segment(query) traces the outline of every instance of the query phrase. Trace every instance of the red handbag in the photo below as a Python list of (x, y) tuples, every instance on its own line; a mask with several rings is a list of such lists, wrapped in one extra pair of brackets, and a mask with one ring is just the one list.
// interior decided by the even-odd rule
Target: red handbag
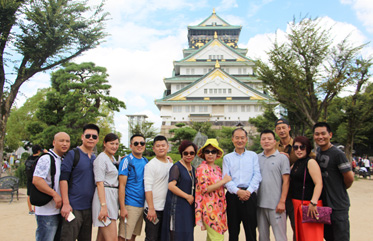
[(303, 205), (303, 201), (304, 195), (305, 185), (306, 173), (307, 167), (305, 168), (304, 177), (303, 187), (302, 198), (302, 223), (316, 223), (331, 224), (331, 218), (332, 208), (324, 206), (322, 207), (317, 207), (318, 215), (319, 213), (318, 219), (312, 217), (307, 215), (309, 207)]

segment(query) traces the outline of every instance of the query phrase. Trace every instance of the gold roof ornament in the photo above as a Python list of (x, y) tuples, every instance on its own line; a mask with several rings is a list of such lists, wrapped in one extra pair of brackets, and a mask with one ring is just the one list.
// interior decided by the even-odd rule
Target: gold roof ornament
[(215, 8), (213, 8), (213, 14), (217, 13), (215, 12)]
[(216, 30), (214, 33), (214, 39), (217, 39), (218, 37)]
[(220, 65), (218, 60), (216, 60), (215, 68), (220, 68)]

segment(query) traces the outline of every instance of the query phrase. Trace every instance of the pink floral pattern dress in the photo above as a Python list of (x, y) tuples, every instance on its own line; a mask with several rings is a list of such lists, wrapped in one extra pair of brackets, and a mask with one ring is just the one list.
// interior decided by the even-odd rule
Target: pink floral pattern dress
[(219, 233), (222, 234), (227, 231), (226, 202), (225, 198), (224, 187), (223, 186), (213, 192), (207, 193), (207, 187), (221, 180), (222, 180), (222, 172), (220, 167), (216, 165), (216, 169), (215, 169), (207, 164), (205, 160), (198, 166), (196, 174), (197, 180), (196, 187), (195, 200), (195, 204), (196, 224), (204, 228), (204, 223)]

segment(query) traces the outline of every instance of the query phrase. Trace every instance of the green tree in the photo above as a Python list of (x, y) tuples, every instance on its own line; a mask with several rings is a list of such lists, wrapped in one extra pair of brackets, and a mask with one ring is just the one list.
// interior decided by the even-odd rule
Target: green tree
[(273, 130), (275, 121), (278, 119), (274, 113), (273, 110), (273, 106), (266, 105), (263, 114), (259, 116), (251, 118), (248, 119), (249, 123), (254, 125), (257, 129), (258, 132), (260, 132), (266, 129), (268, 129)]
[(365, 86), (368, 82), (370, 75), (369, 70), (372, 64), (372, 60), (358, 59), (355, 64), (351, 75), (355, 83), (355, 89), (353, 94), (343, 98), (339, 98), (334, 101), (331, 106), (333, 108), (331, 113), (328, 117), (328, 120), (331, 124), (332, 130), (335, 130), (333, 140), (345, 145), (346, 156), (352, 161), (352, 152), (356, 143), (357, 144), (366, 145), (373, 126), (371, 121), (373, 117), (373, 84), (369, 84), (365, 89)]
[(194, 129), (188, 126), (183, 126), (183, 127), (171, 129), (169, 132), (170, 133), (174, 134), (173, 135), (170, 139), (169, 137), (169, 141), (172, 142), (172, 152), (174, 153), (178, 153), (178, 148), (180, 144), (183, 140), (188, 140), (193, 141), (194, 138), (197, 133), (198, 132)]
[(158, 131), (154, 126), (154, 124), (153, 122), (145, 121), (141, 121), (143, 122), (139, 122), (133, 123), (129, 122), (129, 125), (130, 133), (137, 134), (141, 134), (144, 136), (147, 141), (152, 139), (157, 135)]
[(101, 43), (106, 34), (104, 31), (104, 25), (108, 14), (103, 12), (103, 3), (95, 7), (89, 7), (85, 1), (74, 0), (38, 0), (34, 1), (18, 0), (8, 0), (6, 1), (1, 1), (0, 16), (0, 91), (0, 159), (2, 159), (7, 122), (14, 102), (20, 88), (25, 82), (38, 73), (49, 70), (70, 60), (86, 51), (94, 48)]
[(235, 128), (236, 130), (236, 127), (230, 127), (222, 126), (222, 128), (216, 132), (216, 137), (219, 143), (219, 146), (227, 153), (231, 152), (234, 150), (234, 146), (232, 142), (232, 133)]
[(8, 121), (5, 142), (6, 145), (5, 148), (10, 151), (16, 150), (19, 146), (29, 146), (27, 141), (25, 144), (24, 141), (30, 140), (30, 134), (25, 127), (29, 125), (32, 122), (39, 122), (43, 126), (44, 126), (37, 118), (35, 114), (38, 108), (39, 103), (46, 97), (46, 93), (50, 90), (46, 88), (44, 89), (39, 89), (35, 95), (28, 99), (26, 101), (20, 108), (13, 107), (10, 115)]
[[(104, 118), (108, 117), (112, 119), (111, 111), (119, 111), (120, 108), (125, 108), (125, 104), (116, 98), (110, 96), (110, 90), (111, 86), (108, 83), (107, 78), (106, 69), (102, 67), (96, 66), (92, 63), (84, 63), (80, 64), (70, 63), (65, 63), (64, 68), (52, 73), (52, 90), (46, 94), (46, 100), (40, 102), (39, 107), (36, 113), (37, 118), (48, 127), (44, 128), (38, 123), (31, 123), (26, 127), (30, 134), (30, 138), (33, 143), (39, 143), (46, 147), (51, 145), (55, 133), (59, 131), (65, 131), (70, 135), (72, 147), (79, 145), (81, 141), (81, 135), (82, 127), (88, 123), (97, 123)], [(108, 133), (100, 132), (100, 138), (102, 138)], [(111, 132), (108, 127), (106, 126), (107, 131)]]
[(269, 59), (269, 65), (258, 60), (258, 73), (259, 77), (273, 96), (279, 102), (289, 111), (295, 114), (298, 120), (303, 122), (305, 126), (312, 127), (319, 119), (326, 120), (328, 113), (327, 108), (335, 96), (348, 85), (352, 83), (352, 76), (350, 76), (352, 65), (358, 53), (363, 46), (354, 47), (348, 41), (347, 37), (341, 42), (335, 46), (332, 44), (333, 38), (330, 34), (330, 29), (324, 29), (320, 23), (320, 19), (310, 19), (304, 18), (298, 23), (294, 21), (289, 24), (290, 33), (286, 35), (288, 41), (282, 44), (275, 41), (272, 48), (268, 53)]
[(211, 129), (212, 125), (212, 123), (210, 122), (192, 122), (190, 127), (196, 130), (196, 131), (201, 133), (209, 138), (215, 138), (216, 134), (216, 130)]
[(372, 59), (367, 60), (361, 59), (357, 59), (355, 64), (351, 70), (351, 77), (356, 87), (353, 95), (347, 98), (346, 112), (347, 120), (347, 139), (345, 145), (345, 152), (350, 161), (352, 161), (352, 152), (354, 143), (354, 139), (358, 131), (362, 126), (364, 124), (371, 120), (373, 109), (373, 96), (371, 92), (365, 93), (365, 95), (361, 93), (365, 84), (366, 84), (370, 77), (369, 69), (372, 65)]

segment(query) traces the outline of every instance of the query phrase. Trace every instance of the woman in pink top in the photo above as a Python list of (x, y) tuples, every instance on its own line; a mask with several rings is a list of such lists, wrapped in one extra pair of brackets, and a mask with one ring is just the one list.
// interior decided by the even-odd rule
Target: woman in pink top
[(207, 230), (207, 241), (224, 240), (224, 232), (227, 231), (226, 204), (224, 189), (224, 185), (231, 180), (231, 177), (226, 174), (222, 180), (222, 172), (220, 167), (214, 163), (216, 160), (223, 156), (224, 152), (220, 147), (216, 139), (208, 139), (202, 148), (196, 154), (204, 160), (197, 169), (196, 173), (197, 181), (196, 185), (195, 202), (196, 224), (200, 226), (202, 230)]

